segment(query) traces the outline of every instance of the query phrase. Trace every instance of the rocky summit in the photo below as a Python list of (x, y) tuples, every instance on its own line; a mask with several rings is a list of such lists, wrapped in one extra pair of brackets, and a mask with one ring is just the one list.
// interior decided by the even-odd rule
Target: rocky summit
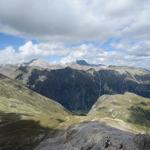
[(77, 125), (74, 125), (70, 127), (65, 131), (59, 132), (40, 143), (35, 150), (86, 150), (149, 150), (150, 144), (150, 136), (148, 135), (137, 135), (127, 132), (116, 129), (108, 126), (102, 123), (96, 122), (84, 122)]

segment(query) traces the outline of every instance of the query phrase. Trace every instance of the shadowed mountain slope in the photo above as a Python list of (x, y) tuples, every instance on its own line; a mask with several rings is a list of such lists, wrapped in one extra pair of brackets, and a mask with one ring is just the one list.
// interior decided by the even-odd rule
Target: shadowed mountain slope
[(33, 150), (33, 148), (51, 132), (54, 132), (56, 127), (59, 126), (60, 123), (64, 122), (69, 115), (61, 105), (56, 102), (53, 101), (32, 91), (20, 84), (0, 74), (0, 150)]
[(53, 99), (57, 101), (63, 105), (63, 106), (72, 111), (79, 112), (88, 112), (93, 104), (94, 104), (100, 95), (107, 94), (116, 94), (120, 93), (121, 94), (127, 91), (132, 92), (145, 97), (150, 97), (150, 74), (148, 71), (128, 68), (102, 69), (98, 71), (94, 69), (90, 69), (86, 71), (84, 70), (78, 70), (68, 67), (63, 69), (49, 70), (43, 70), (26, 66), (25, 67), (21, 67), (16, 70), (18, 74), (15, 79), (19, 80), (25, 84), (31, 89), (43, 95)]

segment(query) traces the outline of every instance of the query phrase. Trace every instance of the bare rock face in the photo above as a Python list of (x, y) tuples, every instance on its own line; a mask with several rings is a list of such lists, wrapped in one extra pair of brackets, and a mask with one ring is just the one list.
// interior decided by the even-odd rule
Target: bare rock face
[(137, 134), (139, 135), (137, 135), (134, 137), (134, 141), (137, 145), (140, 150), (149, 150), (150, 148), (150, 135), (146, 134), (148, 135)]
[(150, 136), (146, 135), (135, 135), (131, 133), (119, 130), (115, 128), (110, 127), (102, 123), (100, 123), (95, 121), (93, 122), (86, 122), (69, 127), (66, 131), (60, 132), (57, 133), (41, 143), (35, 150), (148, 150), (150, 141)]
[(121, 94), (127, 91), (146, 97), (150, 97), (150, 93), (149, 91), (150, 85), (149, 81), (150, 81), (150, 72), (143, 72), (146, 74), (138, 75), (133, 75), (116, 71), (114, 70), (109, 70), (105, 69), (97, 71), (91, 70), (86, 71), (73, 69), (69, 67), (63, 69), (49, 70), (43, 70), (35, 69), (28, 67), (20, 67), (18, 70), (19, 74), (15, 79), (19, 80), (25, 84), (31, 89), (45, 96), (55, 100), (60, 103), (66, 108), (71, 111), (76, 112), (80, 112), (87, 113), (95, 102), (97, 101), (98, 97), (104, 94)]

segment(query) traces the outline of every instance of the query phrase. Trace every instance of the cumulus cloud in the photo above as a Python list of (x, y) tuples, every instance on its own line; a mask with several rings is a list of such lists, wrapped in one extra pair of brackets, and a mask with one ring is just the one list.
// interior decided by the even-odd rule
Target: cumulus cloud
[(19, 56), (18, 55), (12, 47), (8, 47), (2, 50), (0, 50), (0, 64), (6, 64), (9, 63), (7, 64), (16, 63), (16, 61), (19, 62)]
[(23, 62), (30, 61), (32, 59), (36, 58), (43, 59), (48, 57), (59, 56), (63, 57), (63, 55), (67, 54), (68, 50), (63, 48), (65, 46), (60, 43), (49, 43), (51, 44), (45, 43), (33, 44), (32, 41), (28, 41), (23, 45), (18, 48), (18, 50), (17, 50), (12, 47), (7, 47), (4, 49), (0, 50), (0, 63), (2, 64), (6, 63), (11, 64), (21, 63)]
[[(116, 43), (114, 43), (111, 45), (114, 50), (115, 48), (115, 51), (122, 54), (120, 57), (120, 59), (122, 59), (122, 64), (137, 66), (148, 68), (149, 68), (150, 58), (150, 41), (135, 41), (123, 40), (121, 41), (120, 41)], [(121, 58), (123, 57), (123, 59)]]
[(57, 60), (50, 61), (50, 63), (68, 63), (74, 61), (78, 59), (84, 59), (91, 63), (95, 63), (99, 64), (100, 63), (110, 65), (127, 65), (141, 67), (147, 68), (149, 64), (150, 56), (150, 52), (149, 45), (150, 47), (150, 42), (146, 42), (137, 44), (133, 44), (132, 46), (128, 43), (124, 42), (113, 45), (112, 46), (113, 49), (115, 46), (115, 50), (107, 51), (104, 49), (94, 45), (95, 44), (82, 44), (75, 46), (73, 46), (69, 47), (64, 44), (60, 43), (43, 43), (35, 44), (30, 41), (28, 41), (28, 42), (21, 46), (16, 50), (12, 47), (8, 47), (4, 48), (6, 49), (0, 50), (0, 63), (6, 63), (13, 64), (25, 62), (30, 61), (30, 60), (35, 58), (42, 59), (46, 59), (52, 57), (56, 57), (60, 58), (56, 61)]

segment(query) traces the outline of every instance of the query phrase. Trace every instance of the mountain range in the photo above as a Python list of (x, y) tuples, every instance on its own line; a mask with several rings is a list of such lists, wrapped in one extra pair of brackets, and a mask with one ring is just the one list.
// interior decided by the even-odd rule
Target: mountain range
[(150, 127), (150, 71), (142, 68), (129, 67), (125, 66), (108, 66), (100, 64), (90, 64), (83, 60), (78, 60), (78, 61), (66, 64), (55, 64), (53, 65), (36, 59), (26, 63), (14, 65), (0, 65), (0, 150), (97, 150), (101, 149), (120, 150), (149, 150), (150, 144), (150, 137), (149, 133)]
[(19, 65), (10, 65), (0, 66), (0, 73), (1, 73), (13, 79), (17, 80), (25, 85), (29, 88), (49, 98), (53, 99), (61, 104), (70, 111), (78, 113), (87, 113), (95, 102), (96, 102), (99, 97), (105, 94), (122, 94), (126, 92), (130, 92), (146, 97), (150, 98), (150, 71), (140, 68), (121, 66), (108, 66), (100, 64), (96, 65), (97, 64), (90, 64), (83, 60), (79, 60), (73, 63), (62, 65), (51, 65), (47, 63), (40, 60), (33, 60), (29, 62)]

